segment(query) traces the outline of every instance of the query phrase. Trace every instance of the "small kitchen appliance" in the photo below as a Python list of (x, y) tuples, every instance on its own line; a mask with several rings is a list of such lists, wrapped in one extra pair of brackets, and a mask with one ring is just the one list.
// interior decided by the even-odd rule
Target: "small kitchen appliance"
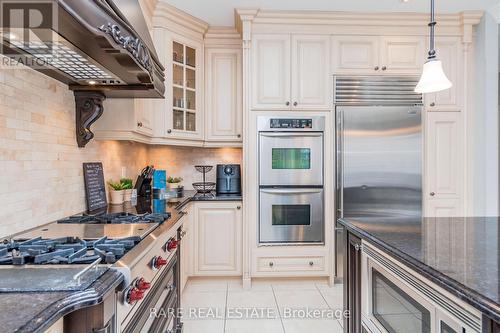
[(218, 164), (217, 167), (216, 192), (217, 195), (241, 195), (241, 170), (240, 165), (236, 164)]
[(324, 200), (323, 177), (324, 150), (323, 146), (325, 123), (325, 118), (320, 116), (302, 117), (263, 117), (258, 117), (259, 144), (259, 243), (263, 245), (272, 244), (322, 244), (324, 240)]

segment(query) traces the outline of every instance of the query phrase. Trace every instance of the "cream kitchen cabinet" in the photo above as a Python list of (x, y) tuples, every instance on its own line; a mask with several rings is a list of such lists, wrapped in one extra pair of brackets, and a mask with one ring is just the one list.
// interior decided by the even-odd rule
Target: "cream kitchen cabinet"
[(215, 202), (193, 202), (194, 222), (194, 248), (193, 252), (194, 258), (194, 275), (199, 276), (242, 276), (242, 206), (241, 202)]
[(425, 99), (426, 109), (429, 111), (459, 111), (463, 109), (463, 104), (461, 99), (462, 93), (462, 80), (461, 72), (462, 62), (460, 49), (461, 43), (460, 38), (454, 37), (438, 37), (436, 40), (436, 47), (438, 59), (442, 61), (444, 71), (448, 78), (453, 84), (452, 88), (436, 93), (425, 95)]
[(193, 248), (194, 246), (193, 241), (193, 210), (192, 205), (189, 205), (180, 213), (183, 214), (182, 219), (183, 222), (182, 227), (182, 238), (181, 242), (180, 265), (180, 288), (181, 294), (184, 289), (187, 282), (189, 276), (192, 275), (192, 268)]
[(134, 138), (138, 141), (149, 140), (153, 135), (155, 129), (154, 124), (154, 112), (149, 99), (136, 99), (108, 99), (104, 101), (103, 107), (105, 111), (92, 127), (98, 139), (121, 139)]
[(205, 140), (207, 143), (220, 142), (242, 142), (242, 54), (241, 49), (232, 48), (228, 49), (212, 48), (214, 49), (207, 48), (205, 54), (206, 66), (205, 84), (206, 100), (205, 135)]
[(425, 214), (429, 216), (449, 214), (455, 215), (463, 213), (463, 203), (464, 197), (463, 193), (464, 175), (464, 145), (462, 131), (462, 112), (427, 112), (426, 117), (425, 142), (426, 140), (425, 155), (425, 192), (424, 190)]
[(332, 58), (334, 73), (339, 74), (362, 74), (375, 72), (380, 69), (379, 38), (372, 36), (334, 36), (332, 39)]
[(203, 140), (203, 96), (202, 91), (203, 83), (203, 46), (202, 42), (190, 39), (180, 35), (171, 32), (167, 32), (163, 41), (166, 46), (166, 90), (164, 103), (165, 121), (165, 128), (164, 137), (172, 139)]
[(253, 36), (252, 41), (252, 90), (252, 110), (331, 110), (331, 97), (330, 48), (330, 40), (329, 36), (317, 35), (282, 34), (273, 35), (264, 34)]
[(332, 61), (333, 73), (338, 74), (375, 74), (379, 75), (384, 74), (392, 75), (397, 74), (419, 74), (425, 59), (425, 38), (417, 36), (405, 36), (401, 37), (395, 36), (332, 36)]

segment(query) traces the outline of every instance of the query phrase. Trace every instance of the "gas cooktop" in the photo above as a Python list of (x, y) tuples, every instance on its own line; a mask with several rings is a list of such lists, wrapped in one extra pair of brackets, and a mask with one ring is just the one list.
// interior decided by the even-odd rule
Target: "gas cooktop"
[(138, 243), (142, 239), (139, 237), (132, 237), (116, 239), (110, 239), (104, 237), (94, 240), (86, 240), (73, 237), (47, 238), (38, 237), (25, 240), (21, 239), (5, 241), (0, 245), (0, 265), (24, 265), (69, 264), (91, 264), (100, 258), (100, 263), (107, 264), (113, 264)]
[(89, 214), (85, 214), (75, 215), (65, 218), (58, 220), (57, 223), (70, 224), (78, 224), (82, 223), (89, 224), (122, 224), (145, 223), (156, 223), (160, 224), (170, 218), (171, 214), (167, 212), (163, 213), (157, 213), (135, 214), (130, 213), (126, 212), (121, 212), (117, 213), (111, 213)]

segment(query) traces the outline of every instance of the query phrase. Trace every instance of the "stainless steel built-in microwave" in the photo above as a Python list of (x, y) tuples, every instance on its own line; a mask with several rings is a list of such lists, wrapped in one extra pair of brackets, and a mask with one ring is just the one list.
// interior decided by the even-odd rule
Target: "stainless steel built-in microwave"
[(377, 333), (481, 333), (481, 316), (469, 307), (450, 297), (443, 292), (433, 288), (427, 283), (422, 282), (419, 277), (402, 267), (397, 263), (365, 243), (362, 247), (362, 290), (361, 302), (363, 331)]

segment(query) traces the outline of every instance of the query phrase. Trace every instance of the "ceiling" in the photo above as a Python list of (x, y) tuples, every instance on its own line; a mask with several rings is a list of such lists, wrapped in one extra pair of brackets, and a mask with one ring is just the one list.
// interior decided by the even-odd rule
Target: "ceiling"
[[(429, 12), (430, 0), (408, 0), (406, 3), (401, 0), (160, 0), (168, 3), (179, 9), (205, 21), (213, 26), (234, 26), (234, 9), (246, 7), (268, 9), (293, 10), (349, 11), (375, 12), (379, 11), (386, 12), (403, 12), (407, 11), (420, 12)], [(488, 9), (499, 3), (500, 0), (436, 0), (436, 12), (455, 12), (466, 10)]]

